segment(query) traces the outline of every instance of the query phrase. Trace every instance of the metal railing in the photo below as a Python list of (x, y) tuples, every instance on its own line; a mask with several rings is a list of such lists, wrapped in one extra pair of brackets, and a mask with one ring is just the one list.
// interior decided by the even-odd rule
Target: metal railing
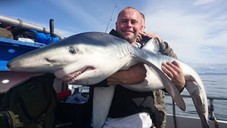
[[(208, 114), (209, 121), (210, 120), (214, 121), (215, 125), (215, 128), (219, 128), (217, 120), (215, 116), (214, 107), (215, 109), (213, 102), (215, 100), (226, 100), (227, 102), (227, 98), (223, 97), (207, 96), (208, 101), (209, 99), (208, 112), (209, 116)], [(175, 105), (174, 101), (172, 100), (173, 115), (174, 123), (174, 128), (177, 128), (176, 118), (176, 114)], [(181, 94), (182, 97), (187, 98), (191, 98), (191, 96), (189, 95), (185, 95)], [(166, 96), (169, 96), (167, 93)]]

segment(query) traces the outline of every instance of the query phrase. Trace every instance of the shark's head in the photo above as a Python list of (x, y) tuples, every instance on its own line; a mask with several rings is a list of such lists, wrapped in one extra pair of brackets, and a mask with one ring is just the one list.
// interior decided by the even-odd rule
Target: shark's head
[[(59, 42), (50, 45), (33, 51), (22, 55), (12, 60), (8, 64), (8, 68), (13, 71), (28, 72), (47, 72), (54, 73), (56, 77), (65, 81), (68, 83), (75, 83), (87, 85), (98, 83), (120, 69), (128, 60), (121, 59), (125, 55), (118, 51), (124, 46), (131, 46), (127, 42), (119, 38), (110, 35), (105, 33), (95, 32), (84, 33), (75, 35), (64, 39)], [(119, 45), (120, 42), (126, 45)]]

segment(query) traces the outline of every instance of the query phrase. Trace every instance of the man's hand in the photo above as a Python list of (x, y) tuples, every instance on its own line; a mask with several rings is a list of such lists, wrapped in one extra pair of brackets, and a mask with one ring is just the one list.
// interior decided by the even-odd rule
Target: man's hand
[(137, 64), (131, 67), (127, 70), (122, 70), (117, 72), (112, 75), (107, 79), (108, 85), (125, 84), (138, 84), (143, 82), (146, 77), (146, 70), (143, 64), (141, 63), (142, 64)]
[(182, 90), (185, 84), (185, 78), (181, 68), (179, 64), (175, 61), (172, 62), (162, 63), (162, 69), (172, 81), (175, 84), (179, 91)]

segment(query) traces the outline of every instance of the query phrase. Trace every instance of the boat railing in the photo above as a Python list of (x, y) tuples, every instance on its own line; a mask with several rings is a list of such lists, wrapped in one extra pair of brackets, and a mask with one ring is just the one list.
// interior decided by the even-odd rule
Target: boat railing
[[(214, 111), (214, 106), (213, 101), (216, 100), (226, 100), (227, 102), (227, 98), (225, 97), (219, 97), (211, 96), (207, 96), (208, 101), (209, 99), (209, 104), (208, 108), (209, 112), (209, 120), (216, 120), (215, 114)], [(181, 95), (182, 97), (191, 98), (191, 96), (189, 95)]]
[[(218, 125), (217, 120), (215, 116), (215, 108), (213, 102), (215, 100), (223, 100), (227, 101), (227, 97), (219, 97), (211, 96), (207, 96), (208, 102), (209, 100), (208, 111), (209, 116), (208, 114), (208, 116), (209, 120), (214, 121), (215, 125), (215, 128), (218, 128)], [(172, 110), (173, 114), (174, 126), (176, 126), (176, 113), (175, 104), (173, 100), (172, 101), (172, 108), (173, 108)], [(192, 96), (188, 95), (181, 94), (182, 97), (187, 98), (192, 98), (190, 97)], [(167, 93), (166, 96), (169, 96)]]
[(28, 29), (33, 29), (41, 32), (48, 33), (52, 34), (59, 37), (60, 39), (64, 39), (63, 35), (62, 35), (59, 33), (55, 31), (54, 31), (53, 27), (54, 27), (53, 23), (53, 19), (50, 20), (50, 27), (48, 30), (47, 28), (36, 25), (23, 21), (19, 19), (15, 19), (4, 16), (1, 16), (0, 14), (0, 23), (6, 23), (6, 24), (21, 28)]

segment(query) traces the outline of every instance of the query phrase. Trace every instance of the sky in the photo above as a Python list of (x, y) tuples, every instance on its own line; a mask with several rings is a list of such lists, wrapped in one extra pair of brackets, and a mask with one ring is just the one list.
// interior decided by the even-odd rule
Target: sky
[(200, 65), (209, 64), (221, 64), (227, 69), (227, 13), (227, 0), (19, 0), (1, 0), (0, 3), (1, 6), (0, 11), (0, 15), (22, 20), (23, 21), (49, 28), (49, 20), (54, 18), (54, 26), (56, 31), (67, 37), (79, 33), (92, 31), (105, 32), (109, 32), (110, 30), (115, 28), (115, 23), (118, 13), (124, 8), (130, 6), (137, 8), (140, 11), (145, 14), (146, 20), (146, 32), (149, 32), (157, 34), (170, 45), (178, 56), (179, 59), (187, 63)]

